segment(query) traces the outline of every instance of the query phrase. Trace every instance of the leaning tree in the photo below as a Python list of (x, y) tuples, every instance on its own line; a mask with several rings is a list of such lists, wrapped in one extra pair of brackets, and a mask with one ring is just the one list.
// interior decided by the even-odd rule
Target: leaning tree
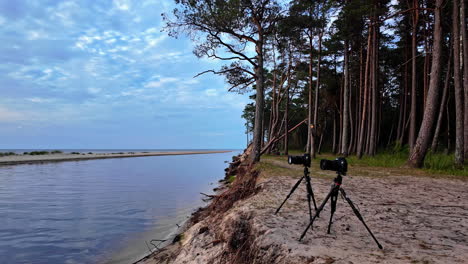
[(172, 36), (176, 37), (181, 33), (188, 34), (196, 44), (194, 52), (197, 57), (205, 57), (231, 62), (216, 70), (208, 70), (198, 74), (211, 73), (225, 76), (227, 81), (231, 86), (229, 90), (241, 90), (255, 84), (256, 94), (255, 114), (253, 144), (253, 150), (250, 158), (254, 163), (260, 160), (262, 142), (264, 97), (264, 71), (265, 43), (268, 36), (272, 34), (273, 29), (281, 13), (279, 4), (273, 0), (202, 0), (198, 1), (188, 0), (175, 0), (177, 7), (173, 12), (173, 17), (163, 14), (166, 24), (166, 31)]

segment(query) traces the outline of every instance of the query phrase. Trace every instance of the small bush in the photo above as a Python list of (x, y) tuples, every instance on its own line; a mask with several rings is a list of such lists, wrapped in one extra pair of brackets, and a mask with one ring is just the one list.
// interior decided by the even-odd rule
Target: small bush
[(33, 151), (28, 154), (30, 155), (46, 155), (51, 154), (47, 151)]
[(12, 152), (0, 152), (0, 157), (7, 156), (12, 156), (17, 154), (13, 152)]
[(50, 153), (52, 154), (62, 154), (63, 152), (59, 150), (55, 150)]
[(81, 153), (79, 152), (71, 152), (71, 154), (79, 155)]

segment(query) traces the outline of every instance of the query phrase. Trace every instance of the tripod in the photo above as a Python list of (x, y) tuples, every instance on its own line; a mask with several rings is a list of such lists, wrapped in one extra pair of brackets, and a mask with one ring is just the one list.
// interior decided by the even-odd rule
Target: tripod
[(285, 203), (296, 189), (305, 177), (306, 183), (307, 195), (309, 212), (309, 216), (311, 221), (312, 221), (312, 216), (311, 201), (311, 197), (314, 205), (315, 211), (317, 211), (317, 208), (314, 196), (311, 185), (311, 180), (309, 171), (307, 166), (304, 166), (304, 176), (301, 177), (296, 183), (293, 187), (290, 192), (285, 199), (278, 208), (275, 213), (275, 215), (277, 214)]
[(328, 200), (331, 199), (331, 213), (327, 233), (330, 234), (330, 230), (334, 213), (336, 210), (336, 206), (338, 195), (338, 193), (341, 193), (343, 199), (347, 201), (357, 218), (361, 221), (369, 233), (380, 249), (383, 248), (364, 221), (363, 217), (353, 203), (350, 198), (347, 197), (345, 191), (341, 186), (342, 182), (342, 176), (340, 172), (337, 172), (337, 177), (335, 178), (330, 191), (327, 195), (325, 199), (317, 210), (315, 215), (311, 219), (309, 224), (300, 237), (299, 241), (301, 241), (306, 234), (308, 230), (312, 226), (315, 219), (323, 209)]

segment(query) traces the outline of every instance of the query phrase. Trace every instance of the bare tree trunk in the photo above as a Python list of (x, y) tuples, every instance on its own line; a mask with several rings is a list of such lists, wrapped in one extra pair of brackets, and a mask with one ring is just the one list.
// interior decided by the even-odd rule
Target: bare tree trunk
[(312, 62), (313, 64), (312, 50), (313, 46), (312, 41), (312, 34), (310, 31), (309, 40), (309, 79), (308, 106), (308, 121), (307, 125), (308, 125), (307, 129), (308, 133), (307, 143), (306, 150), (307, 153), (311, 153), (311, 149), (312, 131), (312, 96), (313, 98), (312, 89), (313, 88), (312, 81)]
[[(354, 135), (355, 131), (353, 114), (352, 103), (352, 97), (353, 99), (352, 92), (352, 86), (351, 75), (349, 80), (350, 88), (349, 86), (350, 91), (349, 98), (349, 104), (348, 102), (349, 108), (349, 115), (350, 135), (349, 140), (350, 138), (350, 143), (348, 147), (348, 151), (346, 155), (349, 155), (352, 151), (354, 144)], [(348, 68), (348, 73), (349, 71), (349, 66)]]
[(413, 0), (413, 4), (414, 12), (412, 20), (412, 73), (411, 100), (410, 124), (408, 143), (410, 147), (410, 151), (413, 149), (415, 141), (416, 131), (416, 111), (417, 103), (416, 99), (417, 81), (416, 70), (417, 48), (417, 26), (419, 17), (419, 13), (418, 9), (419, 5), (418, 0)]
[(367, 99), (368, 101), (367, 97), (368, 91), (367, 93), (368, 83), (368, 77), (370, 58), (371, 39), (372, 33), (372, 27), (369, 27), (367, 50), (367, 56), (365, 69), (364, 76), (364, 86), (363, 97), (364, 95), (363, 102), (362, 113), (360, 130), (359, 135), (357, 149), (357, 155), (359, 159), (362, 158), (363, 151), (364, 135), (366, 121)]
[[(377, 32), (380, 28), (376, 25), (373, 32), (373, 52), (372, 56), (373, 60), (372, 79), (371, 85), (372, 97), (372, 117), (371, 124), (370, 139), (369, 154), (373, 156), (376, 152), (377, 138), (377, 120), (378, 112), (377, 107), (378, 91), (377, 82), (378, 60), (378, 56), (377, 52), (378, 52)], [(377, 16), (375, 19), (377, 20)]]
[(424, 114), (422, 124), (415, 144), (411, 152), (411, 154), (406, 164), (411, 167), (422, 167), (429, 145), (431, 137), (431, 132), (433, 127), (439, 96), (439, 79), (441, 64), (442, 35), (441, 20), (441, 7), (444, 0), (436, 0), (435, 11), (434, 9), (435, 16), (433, 44), (432, 56), (433, 58), (430, 81)]
[[(448, 64), (447, 69), (446, 76), (444, 82), (443, 94), (439, 111), (436, 127), (431, 147), (432, 151), (435, 152), (437, 151), (438, 140), (443, 117), (448, 96), (449, 86), (451, 74), (451, 63), (453, 51), (451, 47), (449, 54), (449, 58), (447, 64)], [(452, 36), (451, 39), (450, 43), (452, 44), (453, 40)]]
[(364, 72), (364, 68), (363, 47), (361, 42), (360, 50), (359, 79), (359, 86), (358, 93), (356, 97), (357, 107), (356, 125), (357, 131), (355, 137), (355, 147), (353, 152), (357, 154), (357, 147), (358, 149), (360, 131), (362, 130), (360, 119), (362, 115), (363, 93)]
[(407, 113), (408, 111), (408, 68), (409, 67), (405, 66), (405, 83), (404, 88), (403, 107), (403, 114), (402, 119), (403, 117), (402, 124), (399, 141), (400, 145), (404, 145), (404, 141), (406, 132), (407, 125), (406, 127), (408, 115)]
[(311, 148), (311, 155), (314, 160), (316, 156), (315, 143), (315, 139), (317, 128), (318, 108), (318, 102), (319, 102), (318, 98), (319, 94), (320, 78), (321, 57), (321, 48), (322, 36), (322, 32), (319, 32), (318, 52), (317, 73), (316, 85), (314, 105), (314, 115), (313, 126), (313, 130), (316, 133), (312, 133)]
[(461, 86), (460, 61), (460, 33), (459, 29), (460, 25), (459, 14), (459, 0), (453, 0), (453, 33), (454, 39), (453, 43), (454, 47), (453, 49), (454, 55), (454, 81), (455, 93), (456, 125), (455, 158), (455, 162), (458, 166), (462, 166), (464, 162), (464, 132), (463, 124), (464, 120), (463, 115), (463, 90)]
[(348, 128), (349, 123), (348, 118), (349, 112), (348, 114), (349, 102), (349, 94), (348, 90), (349, 82), (348, 84), (349, 76), (349, 70), (348, 45), (348, 41), (346, 38), (345, 42), (344, 59), (344, 76), (343, 99), (343, 113), (342, 136), (341, 149), (340, 153), (345, 156), (349, 155), (348, 154), (348, 132), (349, 126)]
[(335, 154), (336, 146), (336, 115), (334, 111), (333, 113), (333, 131), (332, 152), (333, 153)]
[(289, 56), (288, 76), (288, 83), (286, 89), (286, 99), (285, 118), (285, 131), (284, 152), (285, 155), (288, 155), (289, 141), (289, 135), (288, 131), (289, 127), (289, 112), (290, 94), (289, 95), (292, 80), (291, 76), (292, 60), (292, 56), (290, 51)]
[(468, 37), (466, 21), (466, 10), (465, 12), (466, 4), (466, 0), (461, 0), (461, 27), (463, 40), (462, 45), (463, 43), (463, 75), (464, 97), (464, 150), (465, 160), (468, 160)]
[[(450, 112), (449, 105), (448, 103), (446, 107), (447, 121), (447, 128), (446, 132), (447, 140), (447, 149), (446, 153), (449, 153), (451, 149), (451, 141), (450, 124)], [(450, 99), (447, 100), (450, 101)], [(450, 98), (450, 95), (449, 96)]]
[(255, 68), (256, 82), (256, 100), (255, 119), (253, 141), (253, 150), (250, 159), (253, 162), (257, 162), (260, 160), (262, 141), (262, 130), (264, 102), (264, 80), (263, 57), (263, 39), (261, 31), (259, 34), (259, 39), (257, 43), (256, 48), (258, 63), (257, 67)]

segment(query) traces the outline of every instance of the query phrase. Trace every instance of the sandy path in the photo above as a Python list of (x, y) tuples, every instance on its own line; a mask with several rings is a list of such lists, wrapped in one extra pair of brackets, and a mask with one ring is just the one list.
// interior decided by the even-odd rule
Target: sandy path
[(97, 159), (120, 158), (140, 157), (151, 156), (183, 155), (203, 154), (224, 153), (232, 151), (179, 151), (175, 152), (131, 152), (115, 154), (107, 153), (97, 153), (89, 154), (85, 153), (79, 154), (60, 154), (38, 155), (20, 155), (8, 156), (0, 157), (0, 166), (3, 165), (29, 164), (34, 163), (55, 162), (84, 160)]

